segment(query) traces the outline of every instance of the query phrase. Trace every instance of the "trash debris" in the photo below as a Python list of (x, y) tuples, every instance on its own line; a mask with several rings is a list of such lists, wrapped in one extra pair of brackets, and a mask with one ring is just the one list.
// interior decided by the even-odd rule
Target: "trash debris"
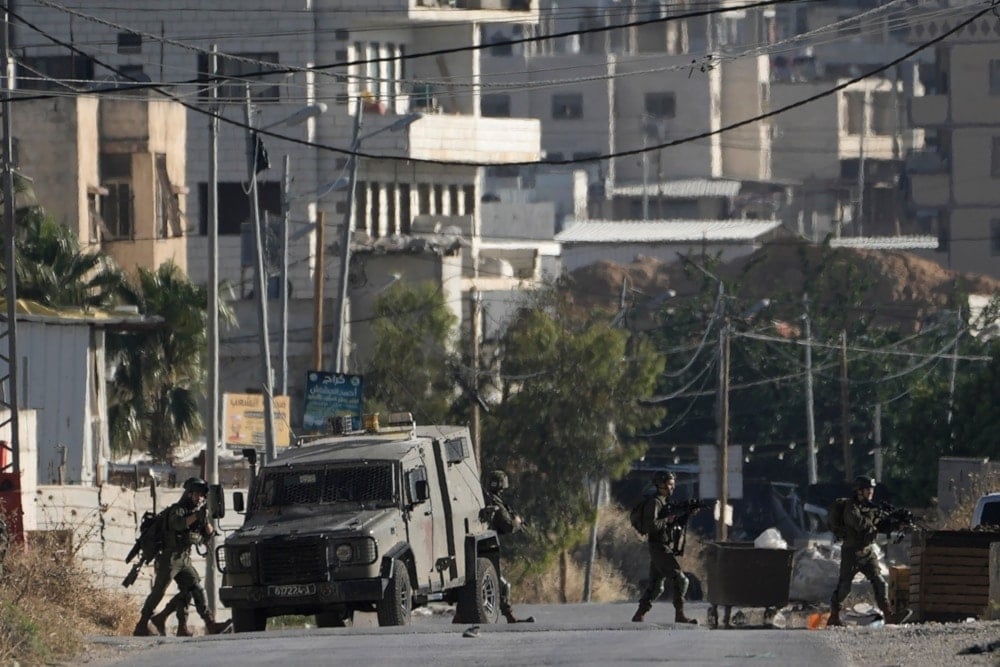
[(462, 636), (466, 638), (475, 638), (479, 636), (480, 626), (472, 626), (463, 632)]
[(788, 549), (788, 544), (782, 537), (780, 531), (776, 528), (772, 527), (764, 531), (755, 539), (754, 544), (755, 548), (780, 549)]

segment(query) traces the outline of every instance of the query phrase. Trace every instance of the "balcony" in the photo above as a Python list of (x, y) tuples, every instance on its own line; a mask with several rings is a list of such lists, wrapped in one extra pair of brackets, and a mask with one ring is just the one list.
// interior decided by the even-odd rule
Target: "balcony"
[(477, 21), (488, 22), (499, 22), (515, 20), (526, 23), (538, 23), (538, 11), (537, 0), (377, 0), (376, 5), (381, 15), (386, 18), (403, 13), (411, 20), (433, 22)]
[(913, 126), (920, 127), (930, 127), (943, 125), (948, 122), (949, 108), (949, 99), (947, 95), (938, 94), (915, 97), (910, 100), (910, 120)]
[(946, 172), (930, 174), (911, 173), (909, 177), (912, 202), (917, 206), (924, 208), (945, 207), (949, 205), (951, 192), (950, 181), (950, 175)]
[[(380, 133), (364, 141), (362, 152), (420, 159), (465, 162), (527, 162), (540, 160), (540, 121), (532, 119), (487, 118), (468, 115), (430, 114), (421, 117), (401, 131)], [(367, 117), (364, 122), (365, 133), (372, 133), (397, 121), (397, 116)]]

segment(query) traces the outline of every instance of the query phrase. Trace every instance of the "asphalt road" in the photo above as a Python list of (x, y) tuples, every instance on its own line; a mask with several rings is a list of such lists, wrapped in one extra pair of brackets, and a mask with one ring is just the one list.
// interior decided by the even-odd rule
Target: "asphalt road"
[[(535, 623), (484, 625), (477, 632), (467, 633), (471, 626), (452, 623), (449, 614), (416, 615), (410, 627), (378, 628), (366, 614), (356, 619), (355, 627), (338, 629), (295, 629), (189, 638), (92, 638), (109, 653), (99, 662), (103, 665), (141, 665), (148, 667), (207, 665), (272, 666), (289, 667), (304, 665), (462, 665), (637, 665), (670, 663), (689, 665), (742, 665), (758, 662), (774, 665), (849, 665), (848, 658), (822, 639), (822, 634), (805, 630), (710, 630), (703, 626), (675, 626), (670, 603), (656, 605), (643, 624), (629, 622), (636, 605), (625, 604), (519, 605), (514, 609), (519, 617), (535, 616)], [(705, 604), (691, 606), (695, 616), (705, 619)]]

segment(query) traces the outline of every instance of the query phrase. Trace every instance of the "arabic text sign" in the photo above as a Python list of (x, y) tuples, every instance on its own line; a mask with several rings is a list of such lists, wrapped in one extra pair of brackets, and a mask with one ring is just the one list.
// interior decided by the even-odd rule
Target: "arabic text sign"
[[(225, 403), (225, 444), (231, 447), (265, 447), (265, 428), (263, 395), (259, 394), (245, 394), (225, 393), (224, 397)], [(273, 400), (275, 447), (289, 447), (290, 441), (289, 396), (275, 396)]]
[(303, 427), (305, 431), (328, 430), (328, 420), (332, 417), (352, 415), (355, 429), (360, 427), (362, 411), (363, 377), (359, 375), (341, 374), (310, 370), (307, 374), (307, 386)]

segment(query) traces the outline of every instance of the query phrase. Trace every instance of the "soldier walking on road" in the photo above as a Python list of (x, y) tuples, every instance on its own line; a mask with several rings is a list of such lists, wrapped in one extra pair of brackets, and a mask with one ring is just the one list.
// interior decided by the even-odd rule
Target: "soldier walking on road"
[[(488, 478), (487, 487), (484, 491), (485, 506), (482, 512), (482, 520), (500, 535), (510, 534), (519, 530), (524, 526), (524, 521), (517, 513), (513, 511), (502, 497), (502, 492), (510, 486), (507, 474), (501, 470), (496, 470), (491, 472)], [(527, 622), (533, 622), (535, 618), (518, 619), (514, 616), (510, 599), (511, 587), (508, 581), (501, 575), (500, 580), (500, 610), (508, 623)]]
[(878, 557), (873, 547), (879, 529), (880, 515), (877, 507), (872, 503), (876, 482), (868, 476), (857, 476), (854, 485), (854, 494), (848, 499), (843, 511), (843, 541), (838, 585), (831, 598), (831, 610), (827, 626), (843, 626), (840, 616), (841, 605), (849, 594), (855, 574), (859, 572), (863, 573), (872, 585), (877, 605), (884, 615), (887, 623), (893, 622), (893, 611), (887, 597), (888, 586), (879, 569)]
[[(186, 626), (187, 601), (193, 598), (197, 611), (204, 621), (207, 634), (218, 634), (230, 627), (230, 622), (215, 622), (213, 610), (208, 609), (206, 596), (198, 573), (192, 565), (190, 558), (191, 546), (201, 543), (215, 532), (207, 516), (206, 501), (209, 490), (207, 483), (199, 478), (192, 477), (184, 482), (184, 492), (179, 501), (165, 511), (164, 545), (154, 562), (155, 575), (152, 589), (141, 610), (141, 615), (133, 634), (138, 637), (152, 634), (148, 623), (152, 622), (161, 633), (171, 612), (178, 612), (178, 635)], [(162, 599), (171, 579), (177, 583), (178, 593), (161, 613), (153, 616), (156, 607)]]
[(664, 591), (666, 578), (670, 577), (673, 583), (673, 602), (675, 610), (675, 622), (680, 623), (696, 624), (697, 620), (686, 617), (684, 610), (684, 599), (688, 586), (688, 581), (672, 549), (672, 532), (676, 523), (680, 519), (686, 520), (686, 516), (663, 513), (676, 487), (676, 477), (672, 472), (665, 471), (654, 474), (653, 481), (658, 494), (646, 500), (643, 509), (643, 523), (648, 540), (650, 559), (649, 583), (639, 602), (638, 609), (632, 618), (632, 622), (642, 622), (646, 614)]

